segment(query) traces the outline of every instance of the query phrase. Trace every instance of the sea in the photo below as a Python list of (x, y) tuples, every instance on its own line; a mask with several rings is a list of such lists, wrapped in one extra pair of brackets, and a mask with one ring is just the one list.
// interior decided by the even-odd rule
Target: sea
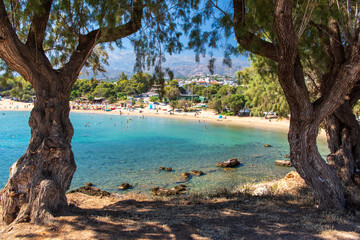
[[(294, 169), (290, 168), (275, 166), (274, 161), (280, 159), (289, 154), (289, 148), (286, 132), (248, 127), (249, 128), (211, 123), (205, 121), (161, 118), (157, 117), (147, 117), (141, 118), (137, 116), (79, 113), (71, 113), (70, 117), (75, 131), (72, 143), (77, 169), (74, 175), (70, 189), (74, 189), (82, 186), (89, 181), (100, 189), (121, 194), (127, 192), (150, 192), (153, 187), (171, 187), (181, 184), (187, 185), (191, 193), (210, 193), (224, 188), (231, 190), (246, 184), (267, 181), (281, 178)], [(0, 188), (4, 187), (9, 177), (9, 169), (26, 151), (30, 137), (30, 129), (28, 122), (30, 112), (14, 111), (0, 111)], [(242, 163), (239, 167), (231, 169), (216, 168), (216, 163), (236, 157)], [(201, 176), (192, 176), (186, 180), (180, 176), (182, 172), (189, 172), (197, 169), (206, 173)], [(320, 152), (324, 157), (328, 152), (325, 140), (319, 139), (318, 144)], [(134, 185), (132, 189), (125, 191), (117, 189), (121, 184), (126, 182)], [(160, 169), (160, 167), (172, 167), (171, 173)], [(263, 147), (268, 143), (273, 147)]]

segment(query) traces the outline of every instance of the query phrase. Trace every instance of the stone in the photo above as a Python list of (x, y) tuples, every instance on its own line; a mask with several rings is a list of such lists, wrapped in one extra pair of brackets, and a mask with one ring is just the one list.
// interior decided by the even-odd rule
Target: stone
[(170, 172), (171, 170), (172, 172), (172, 168), (170, 167), (168, 168), (165, 169), (165, 170)]
[(153, 188), (151, 192), (153, 195), (160, 196), (169, 196), (181, 194), (185, 193), (187, 186), (185, 185), (179, 185), (169, 189), (171, 188), (163, 188), (157, 187)]
[(129, 189), (133, 186), (128, 183), (124, 183), (118, 187), (118, 189), (125, 190)]
[(86, 186), (84, 187), (80, 187), (80, 188), (69, 191), (69, 193), (74, 193), (78, 192), (89, 195), (94, 196), (111, 196), (111, 193), (106, 191), (103, 191), (98, 188), (91, 186)]
[(295, 178), (295, 176), (296, 172), (292, 171), (293, 172), (289, 172), (285, 177), (286, 179), (291, 178)]
[(254, 196), (261, 196), (270, 195), (271, 193), (271, 187), (267, 185), (262, 185), (264, 186), (260, 186), (255, 189), (253, 193)]
[(216, 164), (216, 166), (226, 168), (230, 167), (232, 168), (237, 166), (241, 164), (240, 163), (237, 159), (238, 158), (233, 158), (226, 161), (223, 161)]
[(269, 144), (265, 144), (264, 147), (271, 147), (273, 146)]
[(190, 175), (190, 173), (184, 172), (180, 174), (182, 175), (181, 176), (185, 178), (188, 178)]
[(285, 155), (284, 158), (290, 158), (290, 155)]
[(93, 186), (94, 184), (90, 182), (89, 182), (84, 185), (86, 186)]
[(290, 161), (288, 160), (275, 160), (275, 165), (279, 166), (288, 167), (292, 167), (292, 165)]
[(158, 169), (162, 170), (165, 170), (165, 167), (161, 167)]
[(190, 170), (190, 174), (198, 176), (204, 175), (205, 174), (201, 171), (196, 170), (192, 170), (191, 172)]

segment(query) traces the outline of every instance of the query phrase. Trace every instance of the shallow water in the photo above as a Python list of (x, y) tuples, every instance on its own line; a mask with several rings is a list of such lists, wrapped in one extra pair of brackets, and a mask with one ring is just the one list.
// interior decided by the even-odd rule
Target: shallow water
[[(156, 186), (165, 187), (171, 187), (181, 182), (189, 186), (191, 192), (208, 192), (214, 189), (225, 187), (231, 189), (244, 184), (280, 178), (293, 169), (275, 166), (274, 161), (290, 153), (286, 133), (275, 131), (252, 128), (245, 128), (194, 121), (146, 117), (142, 119), (135, 117), (112, 115), (71, 113), (71, 120), (74, 126), (75, 132), (72, 143), (77, 169), (73, 179), (71, 189), (82, 186), (87, 182), (93, 182), (98, 187), (104, 190), (121, 193), (117, 187), (126, 181), (135, 186), (131, 191), (148, 191)], [(30, 137), (30, 129), (28, 125), (29, 112), (0, 112), (0, 187), (4, 186), (8, 178), (9, 168), (26, 150)], [(215, 163), (235, 157), (243, 164), (235, 169), (226, 170), (215, 167)], [(206, 174), (200, 177), (194, 176), (185, 182), (179, 173), (193, 170), (202, 170)], [(320, 152), (324, 154), (328, 151), (325, 142), (321, 141), (319, 145)], [(172, 167), (172, 172), (159, 171), (159, 166)], [(263, 144), (272, 144), (272, 148), (264, 148)]]

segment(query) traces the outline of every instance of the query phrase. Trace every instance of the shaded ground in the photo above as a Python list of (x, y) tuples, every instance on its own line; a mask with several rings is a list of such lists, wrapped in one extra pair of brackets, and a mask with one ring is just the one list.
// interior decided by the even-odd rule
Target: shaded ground
[[(353, 213), (349, 212), (344, 213), (331, 211), (322, 211), (315, 209), (306, 189), (300, 187), (299, 180), (295, 178), (284, 182), (279, 181), (271, 185), (271, 193), (264, 196), (256, 196), (248, 194), (252, 187), (248, 187), (243, 193), (229, 193), (225, 190), (219, 191), (212, 196), (184, 196), (173, 198), (156, 198), (145, 195), (129, 194), (120, 198), (110, 197), (90, 196), (80, 193), (68, 194), (70, 206), (67, 216), (56, 217), (52, 226), (38, 226), (26, 223), (9, 226), (1, 225), (0, 239), (121, 239), (360, 239), (360, 218)], [(293, 187), (285, 191), (284, 185)], [(290, 191), (291, 195), (283, 194)]]

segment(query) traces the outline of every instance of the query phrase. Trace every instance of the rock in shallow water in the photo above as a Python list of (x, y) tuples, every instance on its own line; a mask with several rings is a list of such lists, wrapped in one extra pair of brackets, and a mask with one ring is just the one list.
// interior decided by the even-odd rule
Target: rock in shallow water
[(198, 176), (204, 175), (204, 172), (196, 170), (192, 170), (191, 172), (190, 170), (190, 174)]
[(275, 165), (279, 166), (288, 167), (292, 167), (292, 165), (290, 161), (288, 160), (275, 160)]
[(226, 161), (223, 161), (216, 164), (216, 166), (225, 168), (228, 167), (235, 167), (241, 164), (240, 163), (237, 159), (238, 158), (233, 158)]
[(124, 183), (118, 187), (118, 189), (125, 190), (129, 189), (133, 186), (128, 183)]

